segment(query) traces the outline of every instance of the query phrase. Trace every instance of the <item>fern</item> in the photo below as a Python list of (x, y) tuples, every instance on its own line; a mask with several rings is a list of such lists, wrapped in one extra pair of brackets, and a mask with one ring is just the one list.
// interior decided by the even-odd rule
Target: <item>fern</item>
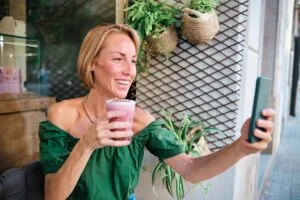
[(130, 25), (136, 30), (137, 30), (141, 38), (141, 45), (139, 53), (137, 66), (138, 68), (138, 73), (146, 71), (147, 67), (147, 52), (145, 42), (146, 37), (151, 36), (155, 38), (157, 37), (166, 30), (166, 28), (172, 25), (177, 21), (175, 17), (180, 11), (179, 9), (171, 6), (166, 3), (153, 0), (134, 0), (131, 6), (124, 10), (127, 12), (126, 24), (127, 23)]
[(198, 11), (202, 13), (205, 13), (210, 12), (220, 4), (219, 0), (189, 0), (186, 5), (190, 8)]

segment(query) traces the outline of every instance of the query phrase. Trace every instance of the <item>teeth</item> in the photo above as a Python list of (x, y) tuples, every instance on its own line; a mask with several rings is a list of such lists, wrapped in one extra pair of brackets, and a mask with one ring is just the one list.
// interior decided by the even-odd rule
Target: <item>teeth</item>
[(117, 83), (121, 85), (129, 85), (130, 81), (126, 80), (116, 80)]

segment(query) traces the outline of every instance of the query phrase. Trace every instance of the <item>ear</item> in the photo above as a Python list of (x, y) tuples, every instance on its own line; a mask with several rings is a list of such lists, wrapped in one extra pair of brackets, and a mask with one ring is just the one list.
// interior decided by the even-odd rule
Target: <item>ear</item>
[(95, 71), (96, 63), (94, 59), (91, 63), (90, 67), (90, 71)]

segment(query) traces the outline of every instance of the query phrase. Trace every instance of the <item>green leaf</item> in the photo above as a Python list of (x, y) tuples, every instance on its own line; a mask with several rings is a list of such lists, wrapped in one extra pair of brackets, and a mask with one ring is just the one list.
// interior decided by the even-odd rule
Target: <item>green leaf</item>
[(156, 184), (155, 183), (156, 178), (157, 174), (160, 170), (162, 168), (163, 164), (162, 162), (161, 162), (157, 164), (152, 173), (152, 185)]
[(181, 199), (185, 198), (184, 197), (185, 192), (184, 189), (183, 179), (181, 175), (180, 177), (180, 187), (181, 195)]
[(171, 194), (173, 196), (172, 186), (173, 178), (172, 173), (172, 169), (168, 166), (166, 164), (165, 168), (166, 167), (167, 174), (166, 181), (166, 187), (170, 195)]
[(177, 172), (175, 176), (176, 182), (176, 194), (177, 200), (182, 200), (184, 195), (183, 184), (181, 176), (180, 176)]
[[(180, 12), (179, 8), (174, 7), (167, 4), (167, 2), (161, 2), (154, 0), (135, 0), (129, 7), (124, 10), (127, 14), (126, 22), (128, 22), (134, 29), (138, 31), (140, 36), (144, 38), (151, 35), (156, 36), (160, 35), (166, 28), (172, 25), (176, 22), (176, 17), (175, 19), (176, 14)], [(138, 56), (137, 66), (138, 70), (137, 73), (145, 72), (147, 71), (148, 59), (143, 56)], [(143, 48), (143, 51), (147, 51), (146, 47), (142, 41), (140, 48)]]
[[(162, 110), (161, 113), (164, 124), (166, 128), (172, 131), (178, 140), (184, 147), (185, 152), (193, 157), (200, 157), (201, 153), (198, 148), (197, 144), (203, 136), (211, 133), (218, 132), (218, 129), (211, 127), (207, 128), (202, 120), (193, 118), (189, 115), (184, 115), (178, 124), (172, 113), (167, 110)], [(183, 199), (185, 194), (184, 187), (184, 181), (181, 175), (176, 172), (166, 164), (162, 163), (159, 168), (157, 165), (153, 171), (152, 177), (152, 185), (155, 181), (155, 176), (159, 170), (161, 180), (164, 185), (171, 196), (176, 197), (176, 199), (181, 200)], [(193, 132), (190, 131), (193, 130)]]
[(219, 4), (219, 0), (191, 0), (186, 3), (186, 6), (190, 8), (198, 11), (202, 13), (206, 13), (211, 11), (216, 8)]
[(196, 149), (191, 149), (190, 152), (191, 156), (195, 158), (200, 157), (200, 154), (198, 150)]
[(190, 127), (190, 122), (191, 124), (190, 117), (189, 115), (185, 115), (181, 123), (181, 128), (180, 133), (181, 131), (181, 137), (182, 141), (185, 141), (186, 139), (187, 134)]

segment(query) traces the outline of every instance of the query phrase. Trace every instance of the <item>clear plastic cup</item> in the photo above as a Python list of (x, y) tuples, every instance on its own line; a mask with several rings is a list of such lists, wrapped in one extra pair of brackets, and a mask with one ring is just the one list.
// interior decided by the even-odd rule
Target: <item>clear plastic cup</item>
[[(119, 122), (133, 122), (133, 120), (135, 109), (135, 104), (136, 104), (134, 100), (122, 99), (108, 99), (110, 100), (106, 100), (106, 111), (124, 111), (125, 113), (126, 114), (120, 117), (111, 118), (110, 117), (109, 122), (114, 122), (118, 121)], [(114, 129), (110, 131), (124, 131), (124, 129)], [(123, 139), (129, 140), (132, 138), (122, 138), (118, 140), (125, 140)], [(132, 127), (130, 127), (128, 131), (132, 131)]]

